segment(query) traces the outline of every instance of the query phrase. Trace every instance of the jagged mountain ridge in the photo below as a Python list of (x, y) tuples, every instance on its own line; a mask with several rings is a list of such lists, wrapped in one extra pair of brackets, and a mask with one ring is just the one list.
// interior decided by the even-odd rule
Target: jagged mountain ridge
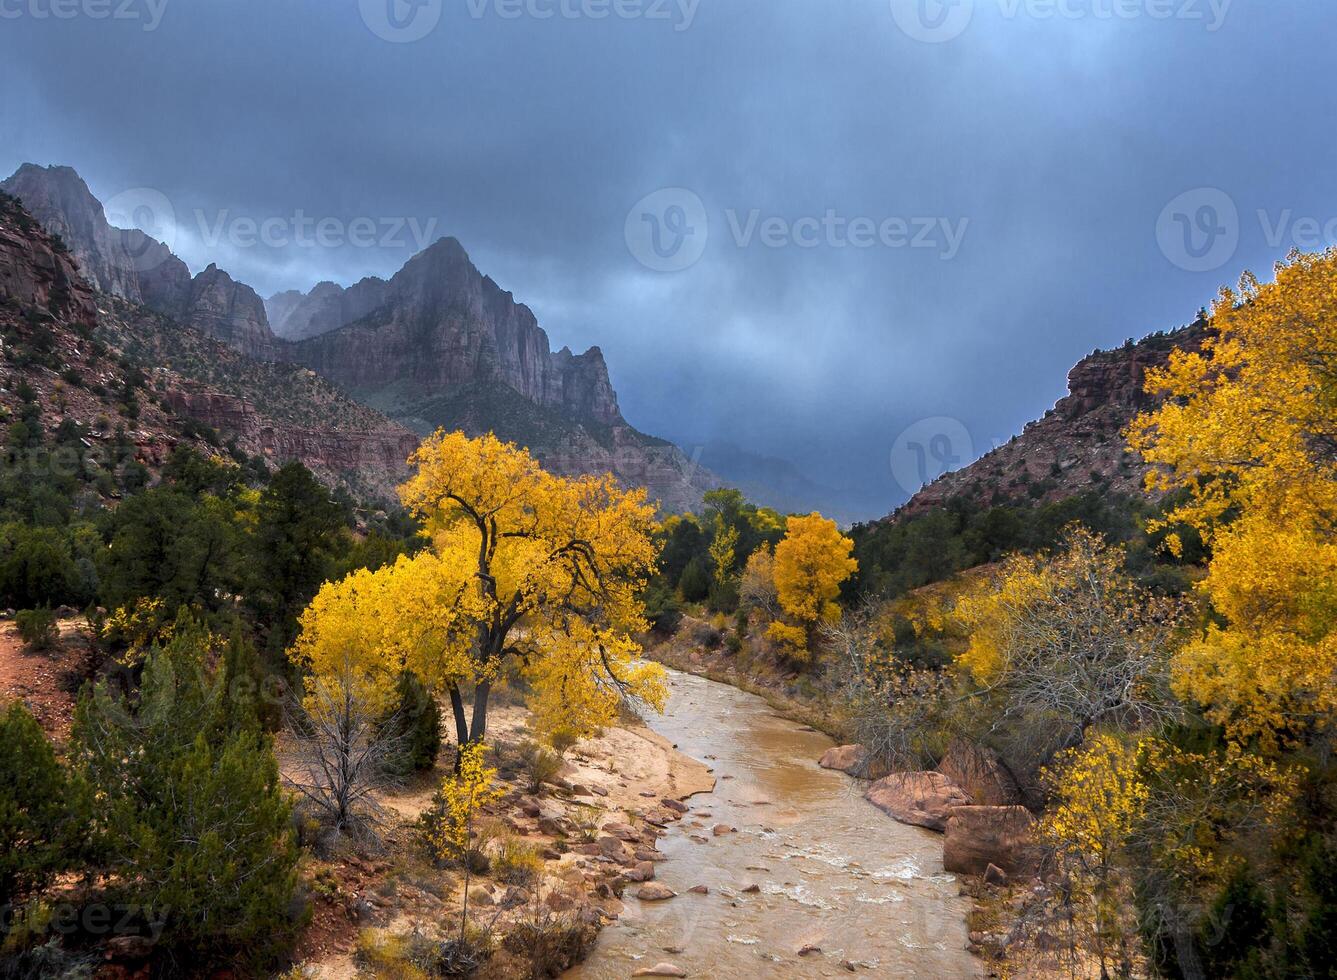
[(52, 233), (61, 236), (84, 273), (99, 291), (143, 305), (196, 327), (257, 359), (274, 359), (279, 354), (276, 340), (268, 326), (262, 299), (248, 286), (236, 281), (213, 263), (196, 276), (166, 245), (136, 229), (119, 229), (108, 224), (103, 207), (74, 169), (62, 166), (41, 167), (26, 162), (0, 185), (0, 189), (20, 200), (28, 211)]
[(1174, 350), (1199, 351), (1211, 327), (1201, 318), (1173, 331), (1153, 334), (1113, 350), (1097, 351), (1079, 361), (1068, 374), (1068, 394), (1040, 419), (1027, 424), (1022, 433), (962, 469), (943, 475), (914, 494), (890, 519), (914, 517), (960, 496), (985, 506), (1007, 502), (1050, 502), (1092, 490), (1126, 494), (1142, 492), (1147, 465), (1126, 446), (1123, 434), (1135, 416), (1159, 403), (1144, 391), (1147, 370), (1165, 366)]
[(274, 294), (264, 301), (272, 330), (282, 339), (296, 342), (319, 336), (362, 318), (377, 308), (385, 301), (388, 282), (378, 277), (367, 277), (347, 288), (328, 281), (323, 281), (304, 294), (297, 289)]
[[(540, 406), (609, 425), (625, 425), (599, 347), (577, 356), (567, 348), (552, 353), (547, 336), (530, 310), (475, 267), (456, 238), (442, 238), (410, 259), (387, 283), (370, 278), (337, 295), (324, 289), (329, 305), (349, 296), (346, 313), (356, 318), (290, 346), (290, 357), (352, 390), (372, 390), (389, 385), (417, 385), (426, 395), (439, 394), (440, 389), (491, 381), (500, 382)], [(372, 311), (358, 316), (369, 305)]]
[[(458, 241), (444, 238), (416, 255), (390, 281), (370, 277), (348, 288), (325, 282), (305, 295), (291, 291), (270, 297), (270, 312), (255, 291), (212, 264), (193, 278), (184, 263), (162, 244), (138, 231), (110, 227), (100, 204), (73, 168), (24, 165), (0, 187), (24, 201), (43, 224), (66, 240), (87, 276), (100, 291), (181, 320), (258, 361), (288, 361), (311, 368), (365, 402), (382, 408), (420, 433), (440, 425), (461, 427), (475, 435), (486, 430), (527, 445), (545, 466), (568, 475), (612, 471), (624, 484), (647, 486), (667, 510), (686, 510), (699, 506), (702, 492), (719, 482), (666, 443), (641, 433), (623, 420), (602, 353), (597, 347), (578, 355), (566, 348), (553, 352), (533, 313), (475, 268)], [(522, 424), (514, 424), (519, 406), (503, 394), (471, 407), (461, 403), (472, 393), (507, 388), (529, 402)], [(494, 400), (508, 406), (505, 418), (490, 418), (483, 409)], [(532, 441), (534, 433), (547, 434), (549, 442)], [(269, 327), (271, 310), (280, 333)]]
[(342, 483), (369, 499), (388, 499), (407, 471), (404, 461), (417, 437), (303, 369), (255, 361), (196, 330), (121, 297), (94, 292), (72, 253), (12, 198), (0, 194), (0, 328), (5, 338), (0, 366), (0, 416), (18, 417), (25, 396), (37, 403), (43, 428), (53, 430), (66, 419), (79, 425), (85, 456), (110, 473), (134, 460), (156, 471), (176, 445), (189, 444), (207, 454), (221, 451), (211, 429), (249, 455), (262, 457), (275, 464), (299, 459), (329, 484)]

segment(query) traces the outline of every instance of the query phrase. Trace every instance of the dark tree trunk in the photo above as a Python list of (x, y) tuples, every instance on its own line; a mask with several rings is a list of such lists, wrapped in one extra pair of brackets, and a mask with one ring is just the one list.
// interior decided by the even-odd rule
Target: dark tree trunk
[(489, 700), (491, 681), (483, 681), (476, 686), (474, 702), (472, 723), (469, 737), (471, 741), (483, 741), (486, 737), (488, 700)]
[(464, 708), (463, 700), (457, 685), (451, 684), (449, 688), (449, 692), (456, 731), (457, 747), (462, 748), (469, 740), (469, 727)]

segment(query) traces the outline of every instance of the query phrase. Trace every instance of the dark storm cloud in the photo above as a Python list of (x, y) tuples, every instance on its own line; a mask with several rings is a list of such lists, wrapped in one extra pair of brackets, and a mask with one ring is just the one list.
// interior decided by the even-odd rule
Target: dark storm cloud
[[(823, 483), (860, 488), (878, 511), (905, 497), (890, 462), (897, 434), (924, 417), (960, 419), (975, 454), (1007, 437), (1061, 396), (1066, 368), (1091, 349), (1186, 321), (1244, 266), (1264, 270), (1290, 246), (1331, 237), (1337, 202), (1332, 188), (1334, 93), (1326, 78), (1337, 11), (1322, 0), (1004, 0), (461, 0), (411, 6), (403, 0), (213, 0), (0, 0), (1, 164), (7, 173), (24, 160), (73, 164), (104, 199), (131, 188), (153, 187), (170, 201), (178, 223), (175, 248), (196, 268), (212, 259), (263, 292), (394, 272), (425, 234), (458, 236), (481, 268), (533, 307), (556, 344), (604, 347), (628, 418), (646, 430), (686, 441), (720, 438), (794, 460)], [(657, 198), (661, 252), (689, 225), (697, 237), (666, 261), (682, 263), (705, 237), (699, 260), (677, 271), (657, 272), (641, 263), (653, 224), (631, 218), (641, 237), (627, 247), (628, 210), (661, 188), (684, 188), (709, 227)], [(305, 220), (330, 220), (325, 246), (300, 241)], [(1219, 188), (1236, 211), (1190, 193), (1200, 188)], [(267, 245), (234, 232), (268, 221)]]

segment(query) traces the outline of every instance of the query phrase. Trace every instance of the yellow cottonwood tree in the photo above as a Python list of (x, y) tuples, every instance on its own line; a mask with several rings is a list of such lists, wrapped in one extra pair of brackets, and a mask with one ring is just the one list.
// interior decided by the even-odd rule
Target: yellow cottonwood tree
[(1145, 818), (1150, 792), (1142, 770), (1151, 739), (1125, 740), (1108, 733), (1099, 733), (1079, 747), (1062, 752), (1046, 775), (1054, 799), (1038, 826), (1038, 838), (1049, 850), (1066, 906), (1065, 917), (1075, 947), (1099, 961), (1101, 977), (1130, 974), (1129, 965), (1138, 944), (1138, 925), (1129, 881), (1124, 866), (1128, 842)]
[(482, 608), (470, 586), (469, 568), (460, 555), (425, 552), (411, 558), (401, 556), (395, 564), (373, 571), (361, 569), (338, 581), (325, 583), (299, 620), (300, 632), (289, 657), (313, 674), (316, 684), (331, 679), (347, 685), (374, 710), (389, 708), (397, 679), (406, 668), (419, 676), (431, 688), (458, 693), (458, 685), (475, 674), (473, 655), (474, 623)]
[(1184, 523), (1198, 531), (1213, 550), (1208, 573), (1201, 586), (1226, 624), (1210, 626), (1175, 658), (1175, 686), (1178, 694), (1203, 706), (1209, 717), (1235, 735), (1277, 745), (1296, 734), (1330, 727), (1337, 704), (1337, 424), (1337, 249), (1317, 254), (1293, 254), (1276, 267), (1276, 281), (1265, 285), (1246, 273), (1237, 290), (1223, 289), (1211, 312), (1212, 334), (1201, 353), (1175, 352), (1167, 368), (1149, 374), (1147, 391), (1169, 396), (1161, 409), (1136, 418), (1129, 432), (1131, 446), (1157, 467), (1147, 477), (1151, 490), (1187, 489), (1189, 501), (1169, 515), (1164, 524)]
[[(437, 558), (460, 576), (465, 588), (452, 624), (469, 636), (468, 655), (461, 662), (474, 686), (473, 716), (467, 720), (459, 688), (448, 684), (460, 746), (485, 738), (490, 688), (510, 664), (519, 664), (533, 685), (532, 707), (539, 727), (585, 734), (614, 721), (620, 703), (629, 698), (661, 709), (666, 693), (662, 668), (638, 661), (635, 635), (647, 628), (639, 593), (655, 569), (654, 512), (643, 490), (622, 490), (611, 475), (565, 479), (545, 472), (526, 451), (488, 435), (475, 439), (456, 433), (439, 432), (425, 441), (409, 460), (417, 472), (399, 489), (404, 505), (425, 521)], [(456, 648), (447, 649), (439, 677), (423, 669), (426, 680), (437, 682), (455, 676)]]
[(801, 659), (809, 655), (818, 625), (837, 621), (841, 615), (836, 601), (842, 583), (858, 569), (857, 561), (852, 557), (853, 541), (841, 534), (835, 522), (814, 513), (807, 516), (790, 516), (787, 520), (787, 534), (775, 548), (773, 573), (778, 602), (788, 621), (776, 621), (769, 627), (766, 635), (788, 647)]
[(723, 584), (729, 576), (736, 559), (736, 549), (739, 539), (739, 534), (736, 528), (726, 523), (722, 517), (717, 515), (714, 534), (708, 550), (717, 584)]

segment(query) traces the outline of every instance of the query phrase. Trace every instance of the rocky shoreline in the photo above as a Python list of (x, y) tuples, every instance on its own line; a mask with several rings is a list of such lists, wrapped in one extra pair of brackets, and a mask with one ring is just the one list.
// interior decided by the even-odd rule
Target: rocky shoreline
[[(527, 711), (511, 706), (496, 712), (491, 737), (506, 794), (481, 817), (490, 834), (535, 851), (543, 864), (535, 877), (516, 883), (496, 871), (471, 876), (467, 883), (471, 920), (485, 924), (498, 936), (498, 951), (479, 976), (507, 976), (523, 968), (524, 955), (506, 937), (528, 933), (537, 921), (580, 937), (563, 966), (578, 960), (602, 928), (622, 916), (624, 895), (633, 888), (642, 899), (653, 899), (656, 869), (665, 858), (656, 845), (668, 826), (687, 813), (686, 799), (714, 788), (714, 778), (705, 765), (680, 754), (658, 734), (638, 724), (613, 728), (570, 749), (559, 771), (535, 791), (522, 770), (512, 764), (517, 747), (526, 740)], [(370, 859), (351, 856), (309, 864), (306, 876), (315, 883), (313, 921), (301, 944), (296, 970), (303, 976), (347, 980), (366, 967), (368, 936), (445, 938), (458, 924), (466, 886), (462, 873), (435, 869), (414, 858), (413, 825), (429, 804), (438, 779), (428, 778), (410, 791), (383, 794), (380, 801), (393, 823), (384, 855)], [(445, 751), (437, 769), (448, 764)]]

